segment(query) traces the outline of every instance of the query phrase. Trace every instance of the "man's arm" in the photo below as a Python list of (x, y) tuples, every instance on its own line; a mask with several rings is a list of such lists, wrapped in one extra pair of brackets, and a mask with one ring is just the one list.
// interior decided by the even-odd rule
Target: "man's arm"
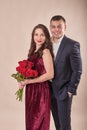
[(73, 93), (71, 94), (76, 95), (76, 90), (80, 81), (81, 76), (82, 72), (82, 62), (80, 52), (80, 44), (76, 42), (77, 43), (74, 43), (73, 49), (70, 56), (70, 61), (72, 70), (72, 74), (70, 82), (68, 88), (68, 92)]

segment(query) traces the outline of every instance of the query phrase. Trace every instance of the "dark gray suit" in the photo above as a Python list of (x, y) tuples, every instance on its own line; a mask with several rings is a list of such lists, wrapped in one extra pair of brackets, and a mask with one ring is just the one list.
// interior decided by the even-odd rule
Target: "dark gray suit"
[(51, 84), (52, 88), (52, 112), (55, 124), (57, 130), (71, 130), (70, 122), (71, 122), (70, 116), (71, 110), (72, 97), (70, 98), (67, 93), (68, 91), (72, 93), (72, 95), (76, 95), (77, 86), (78, 86), (80, 79), (82, 71), (82, 63), (80, 53), (80, 47), (79, 43), (65, 36), (64, 37), (61, 42), (59, 49), (57, 53), (54, 65), (54, 72), (55, 74)]

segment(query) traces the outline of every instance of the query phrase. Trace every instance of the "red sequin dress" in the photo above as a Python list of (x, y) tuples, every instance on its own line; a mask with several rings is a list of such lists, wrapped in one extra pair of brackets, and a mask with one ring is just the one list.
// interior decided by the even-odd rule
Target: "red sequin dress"
[[(49, 130), (50, 124), (50, 90), (49, 86), (48, 81), (44, 81), (46, 82), (39, 83), (29, 84), (26, 86), (25, 99), (25, 108), (26, 124), (26, 130)], [(41, 57), (37, 58), (39, 57), (35, 54), (28, 60), (31, 60), (35, 65), (35, 69), (38, 71), (39, 75), (39, 76), (45, 73), (46, 72), (44, 66), (43, 59)]]

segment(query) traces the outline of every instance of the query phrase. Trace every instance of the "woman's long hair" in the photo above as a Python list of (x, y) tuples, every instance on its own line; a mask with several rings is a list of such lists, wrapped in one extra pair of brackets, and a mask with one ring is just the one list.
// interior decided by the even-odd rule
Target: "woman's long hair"
[(39, 28), (42, 29), (46, 38), (46, 39), (45, 43), (41, 46), (39, 50), (36, 52), (39, 57), (41, 57), (43, 54), (43, 50), (47, 48), (47, 49), (51, 50), (50, 51), (53, 58), (53, 53), (52, 44), (49, 32), (46, 26), (42, 24), (37, 24), (39, 25), (35, 26), (32, 32), (31, 43), (30, 48), (28, 54), (28, 58), (35, 52), (36, 48), (36, 44), (34, 40), (34, 36), (35, 30)]

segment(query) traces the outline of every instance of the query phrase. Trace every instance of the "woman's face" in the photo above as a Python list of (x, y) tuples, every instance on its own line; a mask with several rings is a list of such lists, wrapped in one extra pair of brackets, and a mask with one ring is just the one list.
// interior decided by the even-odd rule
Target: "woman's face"
[(36, 44), (36, 46), (42, 46), (42, 43), (43, 45), (46, 40), (46, 37), (42, 29), (41, 28), (37, 28), (34, 33), (34, 41)]

